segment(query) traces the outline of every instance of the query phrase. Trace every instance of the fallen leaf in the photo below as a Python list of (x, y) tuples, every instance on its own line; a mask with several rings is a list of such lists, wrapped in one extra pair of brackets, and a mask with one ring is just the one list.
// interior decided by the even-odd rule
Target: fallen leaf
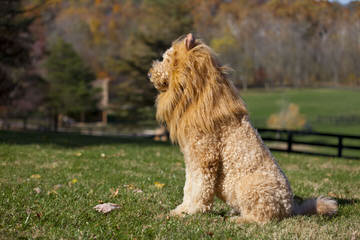
[(213, 232), (207, 232), (207, 236), (208, 234), (211, 238), (214, 234)]
[(138, 193), (142, 193), (144, 192), (140, 189), (134, 189), (133, 192)]
[(72, 180), (68, 182), (68, 186), (71, 187), (79, 181), (75, 178), (73, 179)]
[(39, 219), (44, 215), (40, 212), (37, 212), (36, 214)]
[(155, 187), (159, 189), (162, 189), (165, 185), (165, 184), (158, 182), (154, 182)]
[(51, 190), (47, 192), (47, 195), (49, 195), (53, 194), (58, 195), (58, 194), (55, 190)]
[(131, 190), (135, 193), (143, 193), (143, 191), (142, 190), (137, 188), (132, 184), (124, 184), (123, 187), (128, 188), (126, 189)]
[(119, 192), (119, 188), (115, 189), (115, 191), (112, 187), (110, 190), (111, 194), (111, 197), (116, 197), (117, 196)]
[(41, 189), (38, 187), (37, 187), (33, 189), (37, 194), (41, 193)]
[(55, 190), (56, 190), (62, 187), (64, 185), (60, 184), (56, 184), (58, 185), (54, 185), (53, 188)]
[(112, 203), (102, 203), (104, 204), (99, 204), (94, 207), (95, 210), (102, 213), (107, 213), (113, 210), (120, 208), (120, 205)]
[(75, 152), (75, 156), (79, 156), (78, 157), (82, 156), (82, 153), (80, 152), (76, 153)]
[(135, 187), (133, 184), (124, 184), (123, 186), (128, 189), (132, 190), (136, 188)]
[(33, 179), (37, 179), (41, 178), (41, 175), (37, 174), (34, 174), (29, 177)]

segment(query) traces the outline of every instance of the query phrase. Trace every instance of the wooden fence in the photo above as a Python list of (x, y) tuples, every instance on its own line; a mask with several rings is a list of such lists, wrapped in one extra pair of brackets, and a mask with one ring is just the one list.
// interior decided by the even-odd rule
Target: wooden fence
[[(326, 156), (333, 157), (340, 157), (347, 158), (360, 159), (360, 141), (360, 136), (352, 135), (339, 134), (321, 133), (317, 132), (297, 131), (282, 130), (276, 129), (271, 129), (259, 128), (258, 131), (261, 135), (264, 141), (276, 142), (285, 143), (286, 148), (280, 148), (277, 146), (271, 146), (269, 147), (271, 150), (292, 153), (300, 153), (305, 154)], [(316, 148), (314, 147), (325, 147), (327, 148), (336, 149), (336, 154), (330, 154), (326, 152), (315, 152)], [(348, 149), (351, 150), (351, 153), (358, 152), (359, 154), (353, 155), (344, 155), (344, 149)], [(294, 149), (296, 145), (299, 146), (306, 147), (306, 151), (302, 149)], [(311, 140), (299, 140), (299, 138), (303, 138), (310, 135)], [(343, 140), (352, 141), (352, 144), (345, 144)]]

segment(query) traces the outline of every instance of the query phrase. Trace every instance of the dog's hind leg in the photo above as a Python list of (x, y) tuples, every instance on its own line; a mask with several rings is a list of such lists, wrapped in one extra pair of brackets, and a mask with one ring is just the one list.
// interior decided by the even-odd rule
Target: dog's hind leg
[(241, 179), (239, 184), (235, 186), (236, 197), (232, 203), (241, 212), (241, 216), (233, 218), (238, 223), (250, 222), (265, 223), (274, 220), (280, 220), (291, 215), (292, 211), (292, 193), (285, 179), (280, 175), (277, 176), (276, 173), (270, 174), (263, 172), (255, 172), (242, 178)]

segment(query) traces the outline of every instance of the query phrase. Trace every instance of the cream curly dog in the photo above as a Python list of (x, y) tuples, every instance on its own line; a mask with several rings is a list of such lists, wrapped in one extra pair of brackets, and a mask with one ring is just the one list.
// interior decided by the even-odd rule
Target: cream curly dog
[(171, 211), (172, 215), (192, 214), (211, 210), (214, 195), (218, 197), (231, 206), (235, 212), (241, 213), (233, 219), (239, 222), (251, 222), (264, 223), (274, 219), (280, 219), (299, 214), (317, 214), (332, 215), (337, 212), (337, 202), (328, 198), (321, 197), (307, 200), (301, 205), (296, 205), (288, 180), (257, 132), (251, 125), (245, 105), (230, 82), (227, 80), (226, 73), (227, 68), (220, 65), (213, 52), (209, 47), (199, 40), (194, 38), (192, 34), (188, 34), (185, 38), (180, 38), (173, 43), (171, 48), (164, 53), (162, 61), (155, 61), (149, 72), (150, 80), (159, 92), (157, 99), (157, 119), (166, 125), (168, 129), (173, 142), (178, 142), (185, 158), (186, 174), (183, 202)]

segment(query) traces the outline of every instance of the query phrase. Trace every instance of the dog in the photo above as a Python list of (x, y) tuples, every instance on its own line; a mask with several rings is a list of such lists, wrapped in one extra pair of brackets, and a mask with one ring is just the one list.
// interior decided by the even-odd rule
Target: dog
[(278, 220), (295, 215), (303, 215), (318, 214), (331, 216), (336, 214), (338, 207), (336, 201), (326, 197), (320, 197), (306, 200), (301, 204), (297, 204), (294, 200), (294, 196), (287, 178), (257, 132), (250, 123), (247, 109), (243, 100), (239, 97), (235, 88), (227, 78), (228, 68), (221, 65), (211, 48), (190, 33), (184, 37), (175, 40), (172, 45), (163, 55), (162, 61), (154, 61), (148, 74), (151, 82), (159, 92), (156, 101), (156, 118), (162, 124), (166, 125), (172, 141), (178, 143), (184, 156), (186, 171), (183, 202), (169, 213), (173, 215), (182, 216), (210, 210), (215, 196), (226, 202), (238, 215), (231, 218), (239, 223), (248, 222), (264, 223), (274, 220)]

